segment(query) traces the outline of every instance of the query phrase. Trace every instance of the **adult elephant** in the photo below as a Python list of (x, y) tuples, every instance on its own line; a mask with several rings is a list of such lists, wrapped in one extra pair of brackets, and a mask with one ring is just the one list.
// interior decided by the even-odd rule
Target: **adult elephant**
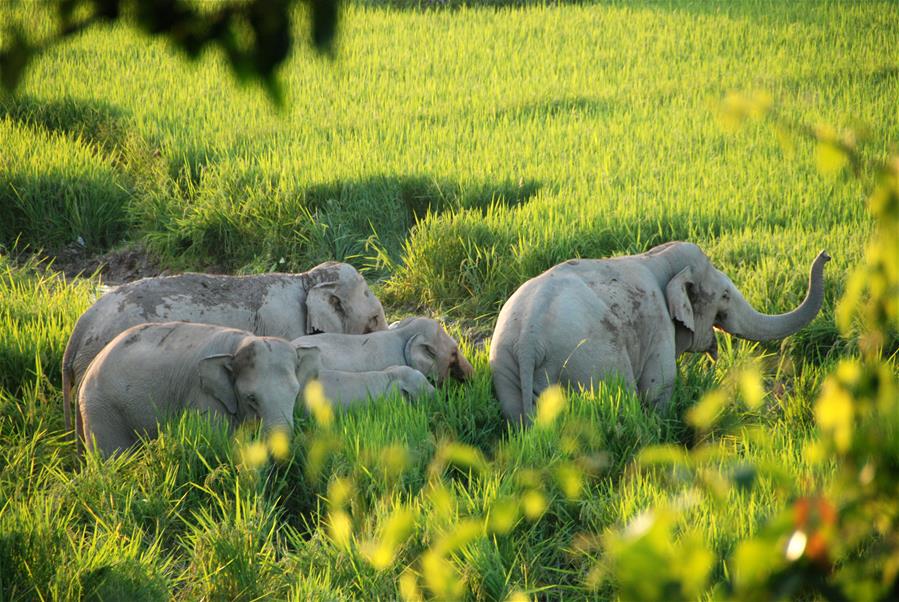
[(670, 400), (676, 378), (676, 358), (684, 352), (705, 352), (718, 357), (714, 326), (740, 338), (761, 341), (783, 338), (807, 325), (821, 309), (824, 294), (823, 267), (830, 258), (823, 250), (813, 262), (806, 298), (796, 310), (782, 315), (764, 315), (755, 310), (726, 275), (714, 267), (698, 245), (683, 242), (666, 243), (639, 255), (596, 260), (586, 259), (567, 261), (526, 282), (509, 298), (500, 313), (491, 344), (490, 358), (495, 390), (507, 419), (527, 422), (537, 396), (552, 383), (588, 387), (615, 374), (650, 403), (665, 404)]
[(290, 339), (320, 332), (362, 334), (386, 329), (387, 324), (381, 303), (371, 292), (362, 276), (351, 265), (327, 261), (304, 273), (275, 273), (258, 275), (236, 276), (189, 273), (166, 277), (147, 278), (120, 286), (98, 299), (78, 320), (65, 350), (62, 365), (63, 398), (66, 429), (72, 428), (70, 417), (73, 387), (79, 382), (91, 362), (110, 341), (126, 329), (142, 323), (176, 321), (203, 323), (240, 329), (262, 336), (275, 336)]

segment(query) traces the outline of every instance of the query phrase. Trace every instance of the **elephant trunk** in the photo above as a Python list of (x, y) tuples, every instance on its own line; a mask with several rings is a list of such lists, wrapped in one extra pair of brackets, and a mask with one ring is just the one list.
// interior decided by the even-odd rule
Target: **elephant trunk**
[(473, 367), (470, 363), (459, 350), (457, 350), (455, 359), (450, 368), (451, 374), (455, 379), (463, 381), (469, 379), (473, 375), (474, 371)]
[(783, 338), (798, 331), (810, 322), (821, 309), (824, 296), (824, 280), (823, 275), (824, 265), (832, 258), (823, 250), (813, 262), (810, 272), (807, 294), (801, 305), (791, 312), (778, 315), (768, 315), (757, 312), (745, 299), (736, 288), (729, 315), (719, 326), (726, 331), (738, 337), (756, 341), (765, 341)]
[(279, 417), (278, 419), (268, 420), (263, 419), (262, 423), (263, 425), (263, 430), (267, 435), (277, 431), (281, 431), (287, 433), (292, 433), (293, 429), (293, 422), (292, 418)]

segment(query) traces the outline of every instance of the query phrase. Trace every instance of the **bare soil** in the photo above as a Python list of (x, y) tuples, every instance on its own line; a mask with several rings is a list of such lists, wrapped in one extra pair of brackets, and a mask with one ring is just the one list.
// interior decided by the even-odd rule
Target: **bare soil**
[(88, 277), (98, 273), (105, 285), (117, 285), (143, 278), (171, 274), (170, 270), (161, 268), (153, 257), (141, 246), (135, 246), (109, 251), (100, 255), (92, 254), (78, 244), (72, 244), (59, 251), (55, 256), (51, 256), (53, 269), (63, 273), (67, 278)]

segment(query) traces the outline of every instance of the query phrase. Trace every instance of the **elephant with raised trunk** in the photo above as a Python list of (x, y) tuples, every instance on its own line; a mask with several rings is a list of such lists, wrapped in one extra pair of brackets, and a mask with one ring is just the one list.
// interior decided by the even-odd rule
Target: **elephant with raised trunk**
[(650, 403), (662, 406), (670, 400), (676, 377), (676, 358), (684, 352), (705, 352), (717, 358), (716, 328), (748, 340), (763, 341), (786, 337), (807, 325), (819, 313), (824, 297), (823, 267), (830, 258), (823, 250), (813, 262), (806, 297), (796, 310), (776, 316), (757, 313), (727, 276), (715, 268), (697, 245), (683, 242), (668, 242), (639, 255), (602, 259), (569, 260), (526, 282), (510, 297), (501, 310), (491, 344), (490, 357), (495, 390), (507, 419), (528, 422), (536, 397), (553, 382), (576, 387), (590, 387), (606, 377), (616, 376)]
[(327, 261), (304, 273), (277, 273), (241, 276), (213, 275), (190, 273), (166, 277), (147, 278), (120, 286), (98, 299), (78, 320), (65, 350), (62, 365), (63, 398), (66, 429), (71, 429), (70, 410), (73, 387), (79, 382), (91, 361), (117, 335), (132, 326), (150, 322), (182, 321), (210, 324), (240, 329), (262, 336), (275, 336), (289, 339), (322, 332), (360, 334), (386, 329), (387, 325), (381, 303), (371, 292), (362, 276), (351, 265)]
[(320, 365), (318, 349), (311, 347), (297, 349), (282, 338), (256, 336), (247, 331), (204, 324), (169, 322), (136, 325), (119, 334), (95, 357), (85, 374), (78, 395), (81, 435), (89, 445), (95, 445), (105, 457), (136, 444), (139, 435), (156, 437), (159, 422), (188, 409), (225, 417), (232, 427), (248, 420), (261, 420), (266, 428), (279, 427), (292, 431), (295, 402), (309, 380), (317, 377)]

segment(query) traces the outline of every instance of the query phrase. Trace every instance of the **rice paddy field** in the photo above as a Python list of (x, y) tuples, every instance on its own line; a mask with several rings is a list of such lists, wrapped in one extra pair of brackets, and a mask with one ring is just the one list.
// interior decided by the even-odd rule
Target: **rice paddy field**
[[(776, 124), (855, 132), (860, 157), (876, 159), (895, 153), (899, 134), (899, 9), (894, 2), (669, 1), (414, 8), (360, 4), (345, 5), (333, 60), (300, 46), (280, 71), (288, 102), (278, 111), (260, 88), (235, 82), (222, 56), (210, 51), (195, 62), (122, 24), (94, 28), (38, 57), (16, 94), (0, 103), (0, 600), (676, 599), (719, 599), (733, 594), (738, 543), (761, 533), (787, 502), (829, 486), (835, 466), (806, 452), (819, 437), (813, 406), (827, 374), (860, 351), (835, 326), (835, 306), (875, 227), (866, 205), (874, 173), (832, 170), (813, 139)], [(65, 278), (32, 252), (54, 255), (75, 245), (88, 254), (141, 247), (167, 270), (302, 271), (328, 259), (350, 262), (365, 273), (392, 319), (415, 313), (442, 318), (477, 370), (472, 382), (442, 386), (433, 399), (416, 403), (389, 398), (315, 421), (300, 408), (290, 449), (268, 459), (259, 435), (187, 415), (135, 452), (108, 460), (90, 454), (79, 460), (63, 430), (59, 367), (74, 322), (99, 293), (100, 277)], [(493, 324), (503, 302), (521, 283), (564, 259), (637, 253), (670, 239), (695, 241), (761, 312), (785, 312), (803, 300), (811, 261), (822, 248), (829, 252), (824, 309), (808, 327), (782, 342), (758, 345), (720, 335), (718, 363), (698, 354), (681, 357), (674, 403), (661, 411), (613, 385), (566, 396), (558, 417), (527, 430), (506, 426), (492, 389), (487, 357)], [(714, 389), (741, 400), (723, 423), (703, 431), (688, 420), (689, 410)], [(752, 120), (735, 129), (720, 103), (734, 91), (773, 105), (777, 120)], [(53, 20), (42, 3), (0, 5), (0, 24), (19, 20), (31, 32), (45, 31)], [(715, 450), (671, 471), (644, 460), (703, 446)], [(759, 378), (763, 395), (756, 404), (748, 386), (735, 373)], [(888, 338), (884, 355), (895, 376), (896, 338)], [(626, 543), (637, 537), (649, 543), (628, 556)]]

